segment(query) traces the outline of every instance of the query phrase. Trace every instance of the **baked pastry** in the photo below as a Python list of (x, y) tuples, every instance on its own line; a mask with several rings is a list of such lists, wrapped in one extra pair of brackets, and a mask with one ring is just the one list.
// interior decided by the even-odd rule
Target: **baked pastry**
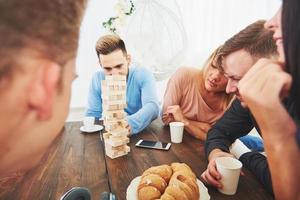
[(167, 165), (162, 165), (158, 166), (152, 167), (148, 169), (144, 172), (142, 176), (144, 176), (150, 174), (156, 174), (162, 177), (166, 182), (167, 183), (168, 183), (173, 173), (173, 171), (171, 167)]
[(191, 200), (199, 200), (200, 195), (199, 190), (197, 183), (196, 175), (194, 174), (189, 166), (183, 163), (172, 163), (171, 166), (167, 165), (163, 165), (152, 167), (146, 170), (142, 175), (141, 180), (138, 187), (138, 200)]
[(152, 186), (156, 188), (161, 192), (159, 193), (163, 193), (165, 190), (167, 186), (167, 182), (160, 176), (156, 174), (147, 174), (142, 177), (140, 182), (139, 187), (143, 187), (144, 185), (148, 186)]
[(138, 192), (138, 199), (141, 200), (152, 200), (159, 199), (161, 195), (160, 191), (156, 188), (152, 186), (142, 186), (144, 187), (139, 187)]

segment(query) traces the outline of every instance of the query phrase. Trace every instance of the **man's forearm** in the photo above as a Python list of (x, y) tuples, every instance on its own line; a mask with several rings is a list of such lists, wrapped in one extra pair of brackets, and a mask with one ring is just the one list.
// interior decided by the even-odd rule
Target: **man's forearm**
[(300, 186), (299, 179), (300, 181), (300, 161), (295, 158), (300, 158), (300, 152), (297, 144), (294, 138), (290, 137), (286, 137), (280, 146), (275, 144), (277, 143), (271, 144), (266, 144), (265, 148), (267, 153), (268, 157), (267, 157), (270, 168), (273, 185), (276, 199), (300, 199), (300, 194), (299, 190)]
[(264, 139), (265, 149), (266, 150), (268, 163), (270, 168), (274, 191), (276, 199), (300, 199), (299, 193), (300, 183), (299, 184), (300, 176), (300, 161), (296, 159), (300, 157), (300, 150), (297, 144), (296, 139), (296, 126), (293, 120), (282, 105), (278, 103), (277, 109), (266, 109), (262, 111), (255, 108), (257, 107), (250, 107), (254, 115), (257, 120), (260, 127)]
[(152, 121), (153, 120), (157, 118), (159, 110), (158, 106), (154, 103), (148, 103), (144, 105), (143, 106), (138, 112), (137, 112), (127, 117), (127, 120), (131, 128), (132, 133), (135, 134), (141, 131), (151, 123)]

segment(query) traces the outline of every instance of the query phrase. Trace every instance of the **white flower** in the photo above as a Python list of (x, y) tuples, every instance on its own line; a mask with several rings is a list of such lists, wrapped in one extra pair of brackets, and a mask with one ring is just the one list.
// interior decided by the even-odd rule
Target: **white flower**
[(119, 1), (115, 4), (114, 9), (117, 14), (114, 20), (112, 16), (109, 20), (111, 20), (111, 24), (107, 25), (107, 22), (102, 23), (104, 24), (103, 26), (113, 32), (118, 32), (118, 30), (122, 27), (120, 26), (124, 26), (128, 17), (128, 15), (131, 15), (133, 10), (134, 10), (134, 6), (132, 0), (117, 0)]
[(126, 2), (123, 0), (118, 0), (118, 1), (114, 7), (114, 9), (118, 15), (121, 13), (125, 13), (126, 11), (125, 10), (126, 6)]

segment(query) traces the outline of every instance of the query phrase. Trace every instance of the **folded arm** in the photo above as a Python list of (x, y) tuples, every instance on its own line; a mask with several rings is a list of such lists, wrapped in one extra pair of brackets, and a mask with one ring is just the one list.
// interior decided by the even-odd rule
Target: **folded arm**
[(289, 91), (292, 81), (291, 76), (284, 71), (280, 65), (269, 60), (263, 59), (255, 64), (241, 81), (238, 86), (241, 94), (247, 105), (250, 109), (259, 125), (264, 141), (267, 158), (270, 169), (276, 199), (300, 199), (300, 181), (300, 161), (295, 158), (300, 158), (300, 149), (296, 141), (297, 126), (295, 122), (282, 104), (281, 100)]
[(132, 134), (136, 134), (141, 131), (146, 127), (155, 119), (158, 117), (159, 111), (158, 100), (156, 92), (156, 87), (155, 80), (152, 74), (144, 74), (144, 75), (140, 84), (141, 93), (142, 107), (142, 108), (135, 113), (127, 117), (128, 124), (130, 125)]
[(168, 124), (171, 122), (176, 121), (180, 121), (184, 123), (184, 127), (187, 132), (196, 138), (201, 140), (205, 140), (206, 139), (206, 135), (208, 131), (211, 127), (212, 126), (208, 123), (196, 121), (191, 120), (185, 117), (182, 113), (181, 109), (179, 105), (175, 105), (173, 106), (169, 106), (166, 110), (162, 117), (164, 124)]

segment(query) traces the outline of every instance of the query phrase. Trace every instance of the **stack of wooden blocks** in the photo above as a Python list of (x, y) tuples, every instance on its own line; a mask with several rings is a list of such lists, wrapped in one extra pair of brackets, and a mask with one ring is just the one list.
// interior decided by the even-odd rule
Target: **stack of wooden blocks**
[(125, 127), (128, 125), (125, 119), (126, 115), (123, 108), (126, 108), (126, 76), (116, 75), (106, 76), (106, 79), (101, 82), (102, 92), (102, 98), (103, 104), (102, 104), (105, 128), (107, 132), (103, 134), (103, 136), (105, 143), (105, 149), (106, 155), (113, 159), (127, 154), (130, 150), (130, 147), (126, 145), (129, 143), (129, 138), (127, 137), (128, 133), (128, 129)]

